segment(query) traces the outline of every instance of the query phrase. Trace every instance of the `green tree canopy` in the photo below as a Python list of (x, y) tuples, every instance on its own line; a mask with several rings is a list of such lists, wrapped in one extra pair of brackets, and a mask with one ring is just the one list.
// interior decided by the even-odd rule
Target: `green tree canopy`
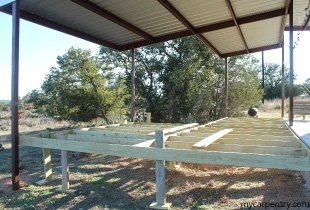
[[(145, 104), (146, 110), (152, 112), (153, 120), (156, 122), (162, 121), (167, 122), (180, 122), (190, 120), (202, 121), (217, 118), (223, 115), (222, 109), (224, 104), (224, 60), (219, 58), (213, 53), (202, 43), (194, 37), (185, 37), (187, 38), (178, 39), (137, 49), (136, 52), (136, 79), (137, 105)], [(230, 71), (229, 82), (230, 89), (229, 93), (230, 107), (230, 113), (239, 111), (240, 110), (259, 103), (262, 96), (262, 92), (259, 87), (257, 60), (250, 56), (239, 56), (229, 60)], [(100, 51), (100, 57), (103, 63), (109, 67), (119, 67), (124, 70), (127, 80), (128, 91), (130, 87), (130, 52), (118, 52), (102, 47)]]
[(115, 77), (113, 81), (108, 82), (111, 72), (109, 69), (101, 68), (100, 62), (97, 56), (92, 56), (90, 51), (74, 48), (70, 48), (65, 55), (57, 57), (57, 61), (58, 67), (52, 67), (49, 74), (46, 77), (41, 87), (41, 90), (33, 90), (28, 96), (30, 102), (33, 102), (35, 107), (50, 116), (55, 117), (60, 120), (83, 121), (88, 121), (98, 117), (107, 120), (110, 113), (117, 113), (121, 116), (125, 114), (126, 109), (125, 108), (124, 99), (126, 96), (126, 92), (124, 88), (124, 83), (121, 77)]

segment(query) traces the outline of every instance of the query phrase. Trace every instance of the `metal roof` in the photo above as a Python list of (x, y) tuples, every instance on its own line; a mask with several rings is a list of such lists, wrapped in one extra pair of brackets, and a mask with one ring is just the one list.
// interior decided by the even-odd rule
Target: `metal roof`
[[(277, 48), (281, 46), (284, 31), (288, 26), (288, 8), (291, 0), (173, 0), (21, 0), (21, 18), (62, 32), (76, 36), (95, 43), (122, 51), (186, 36), (195, 35), (221, 57), (226, 57), (259, 51)], [(309, 25), (305, 20), (305, 10), (308, 6), (310, 0), (293, 0), (294, 30), (300, 30), (304, 24)], [(11, 4), (0, 7), (1, 12), (11, 14)]]

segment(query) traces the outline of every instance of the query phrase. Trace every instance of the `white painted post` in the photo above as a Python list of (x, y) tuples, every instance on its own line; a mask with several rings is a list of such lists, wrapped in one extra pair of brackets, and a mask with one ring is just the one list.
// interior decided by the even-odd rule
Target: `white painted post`
[(68, 151), (63, 151), (62, 149), (61, 154), (61, 162), (62, 178), (62, 190), (65, 191), (69, 190), (69, 173), (68, 156)]
[[(171, 205), (171, 203), (166, 203), (165, 190), (165, 161), (163, 160), (156, 160), (156, 202), (153, 202), (149, 207), (153, 209), (169, 209)], [(164, 149), (164, 134), (162, 130), (156, 130), (155, 133), (155, 147)]]

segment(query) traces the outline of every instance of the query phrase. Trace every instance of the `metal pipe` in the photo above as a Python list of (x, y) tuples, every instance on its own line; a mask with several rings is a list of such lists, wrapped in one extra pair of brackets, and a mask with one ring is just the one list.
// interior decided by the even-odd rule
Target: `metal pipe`
[(262, 102), (264, 105), (265, 90), (264, 91), (265, 84), (264, 86), (265, 78), (265, 73), (264, 58), (264, 51), (262, 51), (262, 85), (263, 93)]
[(12, 189), (17, 191), (20, 187), (19, 183), (20, 179), (19, 172), (19, 139), (18, 116), (18, 107), (19, 103), (18, 98), (18, 94), (19, 72), (19, 40), (20, 18), (20, 0), (17, 0), (12, 3), (12, 21), (13, 19), (12, 26), (12, 75), (11, 82), (12, 80), (11, 87), (11, 131), (12, 153)]
[(131, 60), (132, 64), (131, 69), (131, 122), (135, 122), (136, 111), (135, 106), (135, 50), (134, 48), (132, 49)]
[(226, 56), (225, 61), (225, 85), (224, 89), (225, 93), (225, 117), (229, 116), (228, 115), (228, 59)]
[(281, 115), (282, 119), (284, 116), (284, 112), (285, 106), (284, 108), (285, 104), (284, 105), (285, 97), (285, 73), (284, 69), (285, 71), (284, 60), (284, 37), (283, 35), (282, 46), (282, 62), (281, 77), (282, 75), (281, 86), (282, 86), (281, 89)]
[(293, 120), (294, 116), (293, 109), (293, 98), (294, 92), (293, 94), (294, 86), (294, 65), (293, 60), (294, 56), (293, 47), (293, 0), (291, 0), (289, 11), (289, 42), (290, 50), (290, 67), (289, 82), (290, 86), (289, 84), (289, 125), (292, 126), (293, 126)]

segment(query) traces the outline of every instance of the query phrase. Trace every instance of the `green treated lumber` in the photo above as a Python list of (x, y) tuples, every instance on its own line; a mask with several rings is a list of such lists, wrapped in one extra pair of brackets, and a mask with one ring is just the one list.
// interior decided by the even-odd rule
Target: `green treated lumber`
[(233, 131), (233, 129), (224, 129), (209, 136), (194, 144), (193, 147), (198, 148), (203, 148), (208, 147), (208, 146), (222, 137)]
[[(165, 134), (170, 134), (166, 136), (165, 137), (164, 141), (166, 141), (169, 137), (170, 136), (177, 135), (177, 132), (190, 132), (192, 128), (193, 129), (199, 127), (197, 123), (193, 123), (191, 124), (187, 124), (180, 126), (179, 126), (172, 128), (163, 130), (164, 135)], [(149, 147), (153, 145), (155, 141), (155, 139), (151, 140), (148, 140), (144, 142), (134, 145), (132, 146), (141, 147)], [(147, 134), (151, 136), (155, 135), (155, 132), (153, 132), (151, 133)]]
[[(221, 139), (217, 140), (217, 142), (215, 143), (222, 144), (232, 144), (245, 145), (270, 146), (289, 147), (301, 147), (301, 143), (296, 140), (292, 141), (278, 140), (270, 140), (250, 139), (245, 139), (226, 137), (222, 137)], [(178, 142), (184, 142), (195, 143), (202, 139), (200, 138), (202, 137), (188, 136), (173, 136), (169, 138), (167, 142), (177, 141)]]
[[(297, 139), (292, 135), (282, 136), (263, 134), (259, 135), (247, 134), (237, 134), (231, 133), (226, 136), (222, 137), (225, 138), (236, 138), (249, 139), (270, 140), (278, 140), (293, 141), (297, 141)], [(205, 137), (212, 134), (212, 132), (208, 133), (198, 132), (193, 132), (189, 133), (181, 133), (180, 136), (187, 136), (200, 137)]]
[(130, 139), (154, 139), (154, 136), (143, 134), (128, 133), (122, 132), (103, 131), (93, 131), (77, 130), (73, 130), (73, 134), (80, 135), (90, 136), (99, 137), (112, 137)]
[(306, 156), (307, 154), (307, 150), (303, 148), (291, 147), (266, 146), (251, 145), (247, 145), (225, 144), (213, 143), (208, 146), (209, 147), (204, 148), (200, 147), (200, 148), (193, 147), (193, 143), (191, 142), (181, 142), (175, 141), (171, 142), (167, 141), (166, 146), (170, 148), (185, 149), (197, 149), (210, 151), (227, 152), (243, 153), (264, 154), (282, 155), (295, 156)]
[[(195, 127), (199, 125), (198, 123), (192, 123), (190, 124), (184, 124), (184, 125), (171, 128), (165, 129), (163, 131), (164, 134), (169, 134), (173, 133), (187, 129)], [(147, 135), (155, 135), (155, 132), (152, 132)]]
[[(284, 136), (290, 136), (292, 135), (290, 131), (285, 131), (287, 130), (281, 131), (276, 131), (276, 130), (272, 132), (264, 131), (266, 132), (261, 131), (249, 130), (241, 131), (237, 130), (233, 129), (235, 130), (230, 134), (242, 134), (259, 135), (267, 135)], [(200, 129), (197, 131), (192, 131), (192, 133), (201, 132), (199, 133), (212, 134), (215, 132), (207, 129)]]
[(249, 154), (226, 152), (202, 151), (198, 151), (182, 149), (164, 149), (145, 147), (138, 147), (123, 145), (108, 144), (92, 142), (80, 142), (77, 145), (76, 141), (55, 139), (40, 138), (36, 137), (20, 136), (20, 145), (36, 147), (40, 147), (70, 151), (100, 154), (134, 158), (139, 158), (153, 160), (177, 161), (182, 162), (206, 164), (216, 164), (240, 166), (284, 169), (304, 171), (310, 171), (310, 157), (297, 157), (287, 156), (269, 155)]
[(129, 138), (131, 139), (125, 138), (107, 137), (103, 136), (103, 137), (94, 136), (76, 135), (69, 135), (68, 134), (67, 139), (77, 141), (87, 141), (103, 143), (118, 144), (124, 144), (131, 145), (140, 143), (145, 141), (145, 139), (135, 139)]

